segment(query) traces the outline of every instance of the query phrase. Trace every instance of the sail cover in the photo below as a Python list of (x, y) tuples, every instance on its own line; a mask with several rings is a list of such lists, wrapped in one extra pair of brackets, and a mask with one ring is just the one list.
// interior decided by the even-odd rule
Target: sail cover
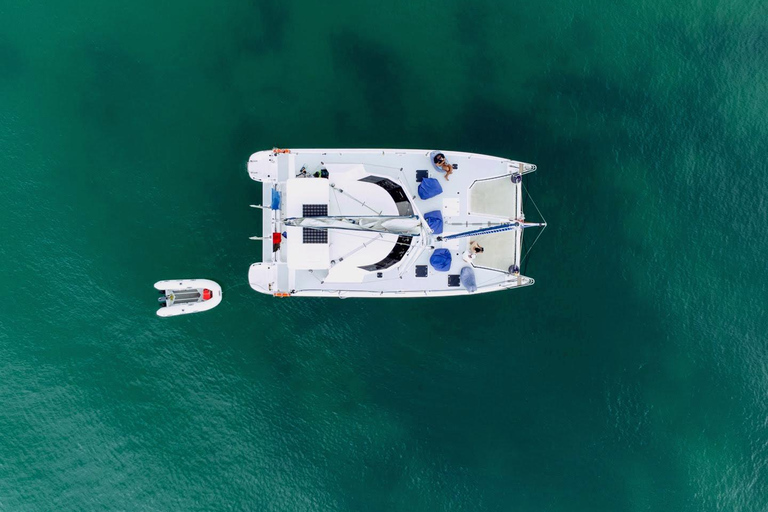
[(271, 203), (270, 208), (273, 210), (278, 210), (280, 209), (281, 201), (281, 197), (280, 192), (273, 188), (272, 190), (271, 188)]
[(439, 248), (434, 251), (430, 258), (430, 263), (436, 271), (447, 272), (450, 268), (452, 259), (451, 254), (449, 250), (444, 248)]
[(420, 234), (420, 222), (417, 216), (402, 217), (398, 216), (362, 216), (358, 217), (332, 216), (315, 216), (313, 217), (298, 217), (285, 219), (285, 225), (298, 227), (318, 229), (336, 229), (379, 232), (396, 234), (404, 236), (416, 236)]
[(477, 286), (476, 282), (475, 273), (471, 266), (466, 266), (460, 270), (460, 279), (461, 283), (468, 291), (470, 293), (477, 291)]
[(418, 194), (421, 199), (424, 200), (434, 197), (442, 193), (442, 188), (438, 180), (433, 178), (424, 178), (419, 185), (418, 190)]
[(443, 233), (443, 218), (441, 210), (434, 210), (424, 214), (424, 218), (434, 234), (439, 234)]

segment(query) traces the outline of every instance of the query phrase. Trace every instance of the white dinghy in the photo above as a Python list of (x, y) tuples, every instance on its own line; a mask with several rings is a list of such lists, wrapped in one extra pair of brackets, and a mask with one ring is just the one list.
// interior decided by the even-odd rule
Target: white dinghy
[(263, 241), (261, 260), (250, 265), (249, 284), (255, 291), (280, 297), (297, 296), (332, 297), (433, 297), (482, 293), (532, 285), (535, 280), (520, 273), (527, 254), (523, 246), (524, 232), (547, 225), (542, 219), (531, 223), (523, 213), (524, 175), (537, 170), (534, 164), (479, 154), (437, 150), (375, 149), (273, 149), (252, 154), (247, 165), (250, 178), (263, 184), (261, 204), (251, 205), (262, 210), (262, 234), (251, 238)]
[(212, 309), (222, 301), (222, 287), (212, 280), (202, 279), (182, 279), (180, 280), (169, 280), (159, 281), (153, 285), (162, 294), (158, 299), (160, 306), (157, 312), (157, 316), (166, 317), (202, 312)]

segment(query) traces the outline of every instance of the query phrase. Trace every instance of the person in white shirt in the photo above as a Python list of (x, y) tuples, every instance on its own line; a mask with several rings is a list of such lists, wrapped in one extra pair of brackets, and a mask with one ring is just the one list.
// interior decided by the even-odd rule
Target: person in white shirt
[(484, 252), (484, 248), (475, 241), (471, 240), (469, 248), (463, 255), (463, 260), (471, 264), (477, 254)]

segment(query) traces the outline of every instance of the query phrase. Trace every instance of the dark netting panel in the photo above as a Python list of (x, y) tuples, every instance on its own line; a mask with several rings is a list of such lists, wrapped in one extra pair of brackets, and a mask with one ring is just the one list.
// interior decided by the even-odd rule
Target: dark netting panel
[(386, 269), (398, 263), (404, 256), (409, 249), (413, 239), (413, 237), (399, 236), (395, 245), (388, 255), (380, 261), (372, 265), (360, 266), (359, 268), (368, 271), (374, 271)]
[(401, 186), (389, 179), (376, 176), (368, 176), (359, 180), (360, 181), (375, 184), (383, 188), (393, 199), (398, 209), (398, 215), (405, 216), (413, 215), (413, 210), (410, 201)]

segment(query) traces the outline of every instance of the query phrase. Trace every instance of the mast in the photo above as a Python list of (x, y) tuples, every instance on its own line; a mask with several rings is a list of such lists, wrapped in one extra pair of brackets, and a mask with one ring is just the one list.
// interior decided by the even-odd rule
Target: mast
[(333, 229), (375, 232), (393, 234), (400, 236), (412, 237), (421, 235), (421, 221), (417, 215), (408, 216), (328, 216), (294, 217), (284, 219), (284, 224), (288, 226), (316, 229)]

